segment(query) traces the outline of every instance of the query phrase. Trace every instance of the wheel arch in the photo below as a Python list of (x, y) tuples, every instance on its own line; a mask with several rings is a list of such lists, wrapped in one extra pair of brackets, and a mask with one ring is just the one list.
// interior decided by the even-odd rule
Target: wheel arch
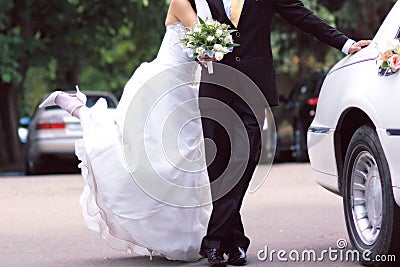
[(374, 128), (376, 127), (370, 117), (362, 110), (354, 107), (355, 108), (350, 108), (343, 112), (341, 116), (338, 121), (334, 135), (334, 142), (336, 162), (338, 174), (338, 186), (340, 194), (343, 196), (343, 192), (342, 188), (344, 163), (347, 148), (353, 135), (357, 129), (363, 125), (369, 124)]

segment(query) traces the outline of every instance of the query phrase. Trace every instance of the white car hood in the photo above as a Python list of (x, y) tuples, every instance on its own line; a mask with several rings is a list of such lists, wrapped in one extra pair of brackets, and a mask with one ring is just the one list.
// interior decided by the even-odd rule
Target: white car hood
[(377, 44), (389, 40), (396, 38), (399, 31), (399, 25), (400, 1), (398, 1), (393, 7), (391, 11), (385, 19), (375, 36), (370, 45), (354, 55), (350, 55), (346, 57), (340, 61), (332, 68), (330, 72), (333, 72), (347, 67), (348, 66), (371, 60), (376, 60), (378, 53)]
[(344, 58), (337, 63), (329, 72), (330, 73), (340, 70), (352, 65), (364, 62), (373, 60), (375, 61), (377, 57), (378, 53), (376, 46), (374, 42), (372, 42), (371, 45), (365, 48), (359, 52), (353, 55), (349, 55)]

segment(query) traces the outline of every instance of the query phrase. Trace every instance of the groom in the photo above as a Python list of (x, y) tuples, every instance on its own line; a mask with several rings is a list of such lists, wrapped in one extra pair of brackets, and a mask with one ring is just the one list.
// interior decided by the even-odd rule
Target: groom
[[(202, 82), (200, 86), (199, 99), (206, 149), (206, 156), (213, 200), (213, 209), (206, 235), (202, 241), (200, 254), (208, 259), (211, 266), (241, 265), (247, 264), (246, 254), (250, 241), (245, 235), (240, 213), (243, 198), (259, 159), (261, 144), (261, 138), (260, 129), (263, 122), (266, 105), (257, 97), (246, 97), (245, 101), (240, 95), (245, 92), (247, 96), (261, 92), (250, 92), (251, 88), (246, 86), (235, 92), (215, 84)], [(234, 42), (240, 44), (232, 53), (227, 54), (221, 62), (225, 66), (229, 66), (247, 75), (258, 87), (270, 106), (278, 105), (278, 96), (270, 42), (271, 22), (275, 13), (281, 15), (290, 23), (309, 33), (321, 41), (346, 53), (354, 53), (370, 43), (367, 41), (355, 42), (324, 22), (305, 7), (300, 0), (207, 0), (213, 18), (238, 30), (233, 33)], [(202, 80), (212, 81), (216, 77), (224, 75), (224, 69), (215, 64), (214, 73), (210, 75), (203, 69)], [(235, 181), (234, 186), (221, 196), (221, 188), (230, 180)], [(231, 159), (243, 170), (226, 171)], [(233, 83), (242, 84), (240, 79), (228, 74), (224, 78)], [(245, 132), (245, 138), (236, 130), (242, 126)], [(211, 99), (216, 101), (202, 101), (202, 99)], [(228, 255), (228, 261), (224, 259), (224, 254)], [(221, 105), (212, 105), (218, 101)], [(238, 117), (241, 123), (236, 123)], [(223, 182), (213, 184), (218, 180)], [(234, 111), (235, 115), (227, 111)]]

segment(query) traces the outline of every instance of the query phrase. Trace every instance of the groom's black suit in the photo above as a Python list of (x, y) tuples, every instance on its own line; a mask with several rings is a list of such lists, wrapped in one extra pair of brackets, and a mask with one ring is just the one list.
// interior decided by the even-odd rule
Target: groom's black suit
[[(226, 89), (212, 84), (202, 83), (200, 87), (200, 105), (205, 140), (209, 138), (214, 141), (218, 151), (213, 162), (208, 168), (209, 177), (212, 182), (221, 176), (221, 179), (235, 179), (233, 172), (223, 173), (229, 161), (234, 158), (238, 164), (240, 160), (248, 164), (235, 187), (221, 198), (213, 202), (213, 212), (209, 224), (207, 234), (202, 241), (202, 248), (219, 248), (227, 252), (231, 249), (238, 246), (247, 250), (250, 242), (245, 235), (239, 211), (246, 191), (259, 158), (261, 137), (260, 132), (260, 126), (264, 117), (265, 102), (261, 101), (259, 97), (250, 97), (257, 92), (249, 92), (247, 87), (233, 93)], [(231, 53), (227, 54), (221, 62), (242, 72), (249, 77), (259, 88), (271, 107), (278, 104), (278, 96), (270, 40), (271, 24), (274, 14), (278, 13), (292, 24), (313, 35), (321, 41), (338, 49), (342, 49), (348, 39), (345, 35), (328, 25), (303, 6), (302, 2), (297, 0), (245, 0), (238, 26), (238, 31), (233, 34), (235, 43), (241, 44)], [(232, 123), (234, 119), (229, 114), (219, 123), (209, 117), (222, 116), (224, 108), (201, 103), (204, 97), (220, 100), (236, 112), (245, 126), (249, 143), (243, 141), (243, 136), (239, 137), (234, 136), (239, 125)], [(222, 0), (208, 0), (209, 6), (214, 19), (233, 26), (226, 14)], [(206, 141), (206, 159), (211, 162), (214, 157), (213, 152), (213, 147)], [(202, 75), (207, 80), (212, 80), (214, 75), (218, 76), (219, 67), (215, 64), (214, 74), (208, 75), (207, 71), (203, 71)], [(250, 154), (241, 153), (245, 143)], [(213, 195), (221, 189), (211, 186)], [(245, 95), (246, 103), (236, 94)], [(226, 79), (235, 81), (236, 77), (226, 77)]]

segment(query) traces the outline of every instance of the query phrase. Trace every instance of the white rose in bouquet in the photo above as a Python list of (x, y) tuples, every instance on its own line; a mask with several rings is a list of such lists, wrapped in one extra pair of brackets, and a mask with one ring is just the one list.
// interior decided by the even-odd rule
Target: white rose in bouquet
[(208, 36), (207, 39), (208, 42), (210, 42), (214, 41), (215, 37), (213, 36)]
[[(234, 43), (233, 38), (231, 34), (237, 30), (230, 30), (228, 25), (222, 24), (217, 21), (209, 19), (205, 20), (205, 21), (199, 18), (199, 22), (192, 26), (182, 39), (182, 43), (186, 48), (191, 50), (191, 53), (189, 53), (195, 60), (199, 60), (199, 57), (206, 57), (204, 56), (214, 57), (214, 59), (218, 61), (222, 60), (225, 54), (232, 52), (233, 48), (240, 45)], [(212, 73), (212, 63), (208, 61), (207, 65), (210, 73)]]
[(224, 47), (220, 44), (215, 44), (213, 47), (213, 49), (217, 52), (223, 52), (224, 51)]
[(201, 33), (201, 27), (196, 26), (193, 28), (193, 32), (196, 33)]
[(394, 40), (389, 40), (384, 43), (381, 45), (379, 47), (380, 52), (384, 52), (393, 51), (399, 47), (400, 45), (400, 41), (396, 39), (392, 39)]
[(215, 59), (218, 61), (222, 60), (224, 56), (225, 55), (221, 52), (216, 52), (215, 55)]
[(200, 55), (204, 54), (205, 53), (205, 49), (203, 47), (200, 47), (196, 48), (196, 53)]
[(386, 76), (391, 75), (397, 72), (400, 68), (400, 41), (396, 39), (392, 39), (394, 40), (389, 40), (385, 42), (380, 43), (375, 45), (378, 50), (377, 63), (379, 65), (379, 69), (378, 74), (381, 76)]

